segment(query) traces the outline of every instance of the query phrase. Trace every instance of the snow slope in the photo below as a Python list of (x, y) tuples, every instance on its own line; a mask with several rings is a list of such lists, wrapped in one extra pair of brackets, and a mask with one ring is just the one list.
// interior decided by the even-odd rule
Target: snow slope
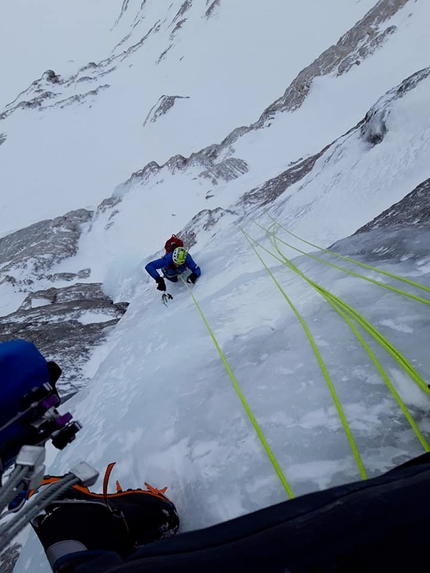
[(0, 108), (9, 103), (36, 78), (41, 76), (46, 69), (51, 68), (63, 74), (72, 73), (79, 67), (94, 59), (101, 59), (110, 45), (109, 33), (113, 23), (119, 12), (120, 2), (107, 2), (103, 0), (94, 0), (90, 3), (83, 0), (77, 0), (72, 3), (62, 0), (53, 3), (46, 0), (40, 0), (30, 3), (25, 0), (17, 0), (2, 7), (2, 17), (0, 21), (0, 53), (8, 56), (0, 59), (0, 74), (2, 78), (0, 92)]
[[(115, 477), (126, 487), (139, 487), (145, 480), (158, 487), (166, 486), (181, 515), (183, 531), (213, 524), (286, 499), (287, 495), (246, 414), (201, 315), (184, 284), (168, 286), (174, 300), (166, 308), (143, 268), (171, 233), (183, 230), (203, 274), (192, 291), (295, 495), (361, 478), (360, 472), (321, 369), (301, 325), (284, 295), (288, 296), (307, 323), (337, 391), (368, 476), (376, 475), (422, 452), (423, 447), (362, 345), (345, 322), (310, 285), (260, 247), (259, 252), (276, 279), (277, 285), (246, 240), (242, 228), (271, 252), (275, 250), (259, 225), (268, 228), (272, 222), (265, 209), (286, 228), (326, 247), (350, 234), (430, 177), (428, 166), (430, 123), (427, 111), (430, 89), (428, 70), (400, 83), (426, 65), (423, 47), (429, 40), (424, 26), (430, 10), (426, 1), (409, 2), (381, 27), (397, 26), (374, 52), (344, 74), (316, 78), (304, 103), (297, 110), (274, 113), (261, 129), (245, 130), (242, 136), (217, 148), (214, 161), (202, 152), (188, 161), (178, 158), (163, 167), (140, 171), (151, 160), (166, 161), (174, 152), (186, 156), (220, 140), (234, 127), (254, 121), (299, 72), (377, 3), (373, 2), (331, 2), (337, 18), (329, 18), (324, 29), (317, 26), (323, 15), (309, 9), (310, 2), (297, 4), (297, 20), (283, 19), (285, 6), (272, 1), (260, 13), (255, 4), (221, 2), (208, 19), (205, 14), (209, 4), (194, 2), (178, 17), (186, 3), (174, 2), (161, 19), (155, 2), (130, 2), (111, 31), (118, 44), (110, 61), (93, 69), (93, 79), (114, 64), (118, 66), (93, 85), (111, 85), (81, 102), (39, 110), (16, 109), (0, 125), (8, 137), (0, 147), (3, 175), (15, 199), (4, 198), (2, 232), (46, 215), (100, 201), (114, 191), (114, 198), (97, 211), (86, 227), (76, 256), (60, 263), (52, 272), (74, 272), (90, 266), (92, 280), (101, 281), (113, 300), (129, 300), (130, 306), (105, 345), (95, 350), (87, 372), (94, 380), (67, 404), (84, 426), (76, 442), (59, 454), (49, 471), (62, 473), (83, 458), (103, 472), (106, 463), (116, 460)], [(430, 362), (425, 342), (429, 335), (428, 306), (301, 256), (293, 262), (313, 279), (354, 306), (404, 354), (426, 382), (430, 376)], [(413, 226), (403, 230), (381, 229), (340, 241), (336, 247), (358, 259), (429, 285), (428, 231)], [(428, 395), (407, 376), (396, 361), (364, 334), (395, 388), (411, 412), (425, 439), (429, 440)], [(39, 547), (33, 538), (24, 550), (17, 571), (48, 571)], [(32, 174), (39, 193), (31, 203), (29, 174), (17, 169), (18, 147), (26, 159), (33, 150)], [(212, 174), (227, 159), (243, 160), (243, 172), (231, 179)], [(151, 122), (160, 95), (193, 96), (177, 100), (155, 123)], [(288, 170), (317, 154), (315, 162), (288, 186)], [(54, 103), (58, 103), (71, 85), (51, 85)], [(223, 47), (233, 45), (246, 80), (235, 74), (237, 63)], [(258, 60), (254, 41), (258, 30), (266, 30), (260, 56)], [(302, 22), (307, 35), (284, 34), (283, 24), (299, 31)], [(155, 24), (143, 51), (133, 47)], [(388, 284), (398, 284), (367, 269), (364, 274)], [(226, 77), (234, 86), (234, 97), (222, 91)], [(199, 65), (198, 54), (213, 59), (213, 65)], [(169, 46), (171, 33), (173, 45), (157, 65), (153, 63)], [(279, 242), (289, 259), (298, 253)], [(278, 227), (278, 238), (291, 243), (291, 238)], [(294, 46), (298, 56), (281, 65)], [(283, 79), (272, 70), (286, 69)], [(188, 20), (172, 32), (186, 13)], [(251, 89), (262, 77), (261, 90)], [(221, 43), (220, 30), (230, 30)], [(275, 55), (276, 68), (266, 68)], [(70, 169), (70, 157), (79, 170)]]
[[(168, 285), (174, 300), (166, 308), (143, 268), (145, 261), (128, 251), (136, 230), (131, 213), (143, 212), (142, 193), (129, 191), (118, 206), (111, 226), (106, 226), (106, 211), (88, 228), (75, 261), (78, 267), (91, 259), (99, 273), (106, 266), (105, 286), (111, 296), (127, 297), (131, 304), (105, 346), (96, 350), (88, 367), (94, 374), (92, 382), (67, 404), (84, 426), (76, 442), (59, 454), (50, 470), (61, 474), (82, 458), (102, 470), (111, 461), (117, 461), (115, 477), (131, 488), (148, 481), (156, 486), (169, 485), (169, 492), (180, 513), (183, 531), (207, 526), (289, 498), (244, 409), (193, 298), (184, 284)], [(285, 297), (289, 298), (306, 323), (335, 388), (367, 476), (375, 476), (423, 452), (430, 438), (429, 397), (405, 372), (398, 362), (362, 330), (363, 336), (421, 432), (418, 438), (371, 358), (350, 327), (310, 285), (259, 246), (257, 250), (273, 276), (266, 269), (246, 239), (241, 229), (279, 258), (261, 226), (268, 229), (273, 222), (261, 207), (248, 208), (239, 202), (212, 226), (204, 216), (186, 227), (198, 236), (192, 253), (204, 272), (192, 292), (295, 496), (360, 478), (361, 473), (325, 378), (303, 328)], [(324, 245), (354, 230), (411, 186), (426, 172), (430, 125), (423, 110), (430, 90), (428, 69), (394, 89), (375, 104), (362, 124), (336, 142), (317, 161), (312, 171), (269, 206), (269, 213), (285, 227)], [(426, 346), (429, 333), (428, 305), (348, 275), (303, 256), (293, 259), (302, 272), (351, 305), (367, 319), (402, 353), (425, 382), (430, 378), (430, 361)], [(404, 229), (379, 229), (342, 240), (335, 248), (362, 261), (430, 286), (429, 231), (413, 225)], [(34, 539), (24, 550), (18, 570), (47, 571), (40, 551)], [(430, 299), (427, 294), (370, 270), (353, 269), (373, 279)], [(143, 229), (162, 243), (158, 221), (148, 218)], [(288, 259), (295, 256), (293, 249), (277, 243)], [(278, 226), (278, 239), (291, 243), (289, 236)], [(170, 180), (158, 182), (159, 194), (169, 188)], [(111, 259), (101, 256), (106, 245), (115, 256)], [(375, 145), (369, 142), (378, 133), (382, 140)], [(350, 263), (334, 261), (352, 270)]]

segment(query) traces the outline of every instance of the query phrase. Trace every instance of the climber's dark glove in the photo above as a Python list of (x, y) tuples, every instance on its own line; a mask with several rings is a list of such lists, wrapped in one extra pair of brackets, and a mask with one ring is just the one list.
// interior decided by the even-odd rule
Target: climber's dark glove
[(198, 276), (197, 274), (193, 272), (187, 278), (187, 282), (190, 283), (195, 284), (196, 280), (197, 280)]
[(159, 278), (155, 279), (157, 283), (157, 290), (164, 291), (166, 291), (166, 285), (165, 281), (163, 277), (157, 277)]

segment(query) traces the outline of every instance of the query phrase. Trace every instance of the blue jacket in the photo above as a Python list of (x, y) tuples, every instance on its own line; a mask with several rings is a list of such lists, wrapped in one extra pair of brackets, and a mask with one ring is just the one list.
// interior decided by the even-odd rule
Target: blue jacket
[(167, 278), (173, 278), (177, 277), (187, 269), (189, 269), (199, 277), (201, 275), (201, 271), (199, 267), (188, 252), (187, 254), (185, 263), (177, 268), (172, 259), (173, 253), (172, 251), (161, 258), (149, 262), (145, 267), (146, 270), (152, 278), (156, 279), (160, 277), (160, 276), (156, 269), (161, 269), (163, 274)]

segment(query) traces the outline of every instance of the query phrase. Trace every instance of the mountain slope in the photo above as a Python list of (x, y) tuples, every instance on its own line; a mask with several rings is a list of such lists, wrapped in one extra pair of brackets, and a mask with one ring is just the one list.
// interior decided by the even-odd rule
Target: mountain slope
[[(316, 25), (321, 13), (308, 14), (310, 3), (304, 2), (288, 23), (300, 32), (286, 39), (308, 47), (304, 62), (290, 57), (284, 78), (267, 79), (273, 69), (266, 70), (274, 46), (283, 46), (285, 14), (274, 1), (264, 9), (220, 2), (175, 2), (162, 14), (154, 1), (118, 4), (109, 58), (80, 70), (73, 79), (47, 75), (5, 111), (0, 130), (6, 134), (0, 148), (0, 160), (11, 162), (4, 178), (24, 194), (27, 174), (16, 173), (18, 146), (37, 125), (46, 129), (37, 145), (49, 142), (49, 160), (54, 146), (59, 161), (48, 175), (35, 151), (34, 175), (47, 182), (40, 195), (19, 214), (16, 202), (5, 202), (5, 211), (17, 214), (1, 227), (4, 231), (47, 212), (103, 201), (74, 234), (75, 250), (71, 256), (53, 261), (48, 271), (58, 277), (91, 269), (84, 282), (100, 282), (111, 300), (131, 303), (104, 345), (94, 348), (84, 373), (92, 382), (67, 404), (84, 427), (76, 441), (57, 457), (49, 471), (62, 473), (82, 457), (99, 469), (116, 459), (116, 477), (127, 487), (139, 487), (146, 479), (158, 487), (166, 486), (181, 515), (183, 531), (203, 527), (283, 500), (288, 497), (249, 419), (192, 296), (183, 283), (168, 286), (174, 298), (166, 309), (143, 267), (157, 255), (169, 234), (179, 231), (203, 273), (192, 292), (295, 495), (358, 479), (362, 473), (313, 348), (287, 297), (303, 317), (332, 379), (367, 476), (376, 475), (422, 452), (430, 432), (426, 383), (430, 376), (428, 352), (428, 305), (338, 270), (305, 255), (312, 247), (290, 236), (285, 229), (324, 247), (333, 243), (338, 252), (430, 286), (427, 219), (399, 219), (345, 239), (427, 181), (430, 126), (427, 110), (430, 87), (425, 51), (415, 49), (429, 41), (425, 23), (430, 10), (426, 1), (333, 2), (337, 27)], [(357, 309), (403, 354), (423, 380), (420, 389), (397, 361), (365, 332), (361, 334), (422, 433), (420, 438), (405, 416), (370, 355), (347, 323), (311, 284), (285, 264), (264, 230), (271, 228), (275, 217), (279, 250), (310, 278)], [(33, 539), (24, 551), (18, 570), (47, 571), (40, 551)], [(416, 293), (413, 287), (338, 260), (333, 261), (378, 282)], [(258, 28), (268, 47), (259, 61), (250, 47)], [(10, 283), (0, 285), (10, 307), (29, 294), (10, 290)], [(237, 63), (227, 47), (236, 47), (248, 81), (236, 77)], [(413, 212), (418, 200), (426, 208), (422, 193), (415, 193), (406, 210)], [(241, 230), (260, 243), (257, 256)], [(264, 89), (259, 96), (250, 87), (261, 78)], [(235, 97), (220, 91), (225, 86), (234, 86)], [(39, 111), (20, 104), (39, 101)], [(70, 156), (80, 172), (65, 167)], [(53, 195), (60, 180), (64, 194)], [(39, 289), (37, 277), (30, 291)]]
[[(233, 208), (211, 216), (205, 210), (184, 228), (185, 236), (197, 241), (191, 252), (204, 271), (192, 292), (295, 496), (360, 478), (360, 467), (346, 435), (332, 395), (305, 332), (284, 296), (288, 296), (306, 323), (332, 381), (367, 476), (376, 475), (423, 452), (430, 437), (427, 392), (419, 388), (397, 360), (363, 331), (359, 329), (421, 433), (419, 438), (368, 353), (346, 322), (309, 284), (261, 248), (257, 249), (276, 280), (276, 285), (241, 232), (241, 226), (266, 249), (280, 257), (255, 221), (266, 229), (273, 223), (257, 201), (255, 206), (239, 201)], [(255, 432), (195, 304), (184, 284), (168, 285), (174, 299), (165, 309), (153, 282), (144, 275), (143, 262), (129, 256), (128, 243), (135, 233), (132, 214), (141, 211), (142, 194), (131, 189), (115, 207), (117, 212), (106, 227), (107, 211), (96, 217), (82, 240), (75, 264), (92, 259), (102, 272), (101, 245), (117, 251), (104, 283), (111, 295), (127, 295), (130, 306), (105, 345), (95, 351), (89, 369), (96, 373), (87, 387), (68, 403), (84, 427), (77, 441), (58, 456), (50, 471), (63, 472), (82, 457), (100, 469), (115, 459), (117, 479), (136, 488), (146, 479), (158, 486), (167, 485), (181, 516), (183, 531), (210, 525), (286, 499), (287, 494)], [(426, 168), (428, 122), (424, 121), (423, 107), (430, 89), (428, 70), (424, 70), (386, 93), (358, 126), (325, 150), (315, 162), (312, 170), (269, 203), (270, 213), (285, 227), (324, 244), (348, 232), (394, 198), (388, 174), (396, 174), (398, 195), (407, 191)], [(430, 362), (425, 342), (429, 338), (428, 306), (303, 256), (293, 260), (303, 273), (355, 308), (408, 360), (425, 383), (430, 378)], [(428, 230), (412, 225), (367, 231), (335, 244), (335, 250), (386, 271), (405, 276), (430, 288)], [(23, 550), (22, 562), (33, 571), (46, 570), (34, 540)], [(429, 298), (425, 295), (384, 275), (383, 283)], [(157, 220), (146, 219), (148, 238), (160, 232)], [(171, 181), (158, 180), (159, 194), (169, 192)], [(279, 241), (280, 250), (291, 259), (296, 252)], [(277, 239), (291, 243), (291, 237), (278, 227)], [(367, 277), (382, 281), (372, 270), (359, 271)], [(292, 246), (302, 248), (296, 238)]]
[[(1, 186), (7, 190), (0, 227), (2, 233), (78, 208), (92, 206), (111, 194), (114, 187), (150, 160), (163, 162), (176, 153), (187, 155), (219, 140), (238, 125), (251, 122), (281, 93), (299, 71), (351, 26), (374, 4), (374, 0), (348, 1), (332, 0), (321, 9), (308, 0), (296, 6), (293, 14), (273, 0), (261, 7), (242, 0), (233, 5), (222, 1), (207, 18), (208, 5), (203, 2), (172, 2), (167, 10), (158, 1), (131, 2), (110, 35), (111, 44), (103, 60), (89, 63), (71, 75), (46, 62), (46, 69), (52, 69), (60, 77), (57, 84), (44, 77), (3, 111), (0, 131), (6, 138), (0, 148)], [(169, 115), (142, 127), (149, 112), (162, 95), (179, 96)], [(9, 197), (19, 197), (18, 204), (26, 201), (29, 208), (19, 210)], [(106, 35), (103, 31), (98, 40), (106, 47)], [(177, 23), (186, 17), (186, 22), (174, 32)], [(17, 104), (25, 106), (10, 113)], [(21, 169), (16, 167), (17, 156)], [(327, 24), (321, 27), (322, 18)]]

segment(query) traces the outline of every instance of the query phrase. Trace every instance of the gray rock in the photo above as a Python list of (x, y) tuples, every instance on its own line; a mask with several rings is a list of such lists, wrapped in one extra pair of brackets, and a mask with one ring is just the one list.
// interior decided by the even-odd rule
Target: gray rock
[(50, 220), (45, 220), (10, 234), (0, 239), (0, 283), (6, 280), (10, 282), (14, 281), (18, 284), (25, 285), (25, 281), (14, 277), (14, 271), (26, 270), (26, 281), (40, 278), (45, 275), (51, 269), (53, 265), (76, 254), (83, 224), (91, 220), (92, 212), (80, 208), (80, 210), (70, 212), (63, 216)]
[(91, 269), (90, 268), (86, 268), (81, 270), (77, 272), (77, 278), (81, 279), (89, 277), (91, 273)]
[(156, 62), (157, 65), (163, 60), (169, 51), (173, 48), (173, 44), (170, 44), (160, 55), (157, 59)]
[(174, 96), (162, 95), (151, 109), (148, 114), (143, 124), (144, 127), (148, 122), (156, 122), (159, 117), (166, 114), (174, 105), (177, 99), (189, 99), (189, 96), (180, 96), (178, 95)]
[(121, 319), (129, 304), (125, 302), (115, 303), (103, 292), (100, 283), (80, 283), (62, 288), (51, 288), (30, 293), (16, 312), (0, 318), (0, 342), (17, 338), (29, 340), (37, 346), (47, 359), (56, 361), (63, 370), (58, 386), (60, 393), (69, 396), (85, 385), (88, 381), (83, 372), (83, 368), (95, 346), (102, 343), (110, 329)]
[(366, 142), (373, 146), (382, 142), (387, 132), (386, 121), (389, 115), (393, 102), (404, 97), (407, 93), (416, 88), (419, 83), (430, 76), (430, 66), (417, 72), (406, 79), (402, 83), (386, 93), (369, 111), (366, 115), (364, 122), (361, 128), (361, 133)]
[[(215, 8), (219, 7), (220, 3), (220, 0), (213, 0), (209, 7), (207, 9), (205, 13), (205, 16), (208, 20), (213, 14), (214, 16)], [(209, 4), (210, 0), (207, 0), (206, 4)]]
[(180, 233), (180, 237), (184, 242), (185, 249), (191, 249), (197, 242), (196, 238), (198, 233), (201, 231), (208, 231), (214, 227), (221, 218), (229, 214), (231, 215), (238, 214), (231, 210), (218, 207), (215, 209), (205, 209), (196, 214)]
[(262, 127), (268, 121), (272, 119), (275, 113), (282, 111), (293, 111), (301, 106), (309, 92), (312, 82), (316, 77), (326, 75), (334, 72), (338, 75), (346, 73), (351, 67), (372, 54), (380, 47), (384, 40), (397, 29), (393, 26), (388, 27), (384, 30), (379, 31), (380, 26), (389, 19), (401, 8), (406, 4), (408, 0), (380, 0), (367, 14), (339, 39), (337, 43), (326, 50), (311, 64), (300, 72), (287, 89), (282, 97), (277, 100), (265, 110), (254, 127)]
[(60, 76), (59, 76), (52, 70), (48, 70), (42, 75), (42, 79), (52, 83), (61, 83)]
[(126, 11), (128, 7), (129, 3), (129, 0), (123, 0), (123, 3), (121, 8), (120, 13), (118, 17), (113, 26), (114, 27), (118, 24), (120, 20)]
[(77, 274), (75, 273), (63, 272), (61, 273), (55, 273), (54, 275), (50, 275), (49, 278), (54, 281), (71, 281), (76, 279), (77, 278)]
[(192, 0), (185, 0), (178, 11), (174, 18), (173, 17), (172, 23), (176, 22), (191, 8), (192, 4)]
[(178, 31), (182, 28), (183, 24), (188, 20), (185, 18), (183, 19), (178, 21), (176, 24), (169, 37), (171, 41), (172, 40), (173, 40)]
[(30, 99), (18, 102), (16, 105), (10, 104), (5, 109), (0, 115), (0, 121), (4, 120), (10, 115), (15, 112), (19, 110), (32, 109), (37, 108), (41, 108), (46, 101), (51, 99), (55, 97), (55, 94), (49, 91), (45, 91)]
[[(0, 239), (0, 284), (9, 283), (15, 290), (29, 293), (15, 312), (0, 318), (0, 341), (21, 338), (34, 342), (47, 359), (55, 360), (64, 371), (58, 386), (62, 395), (69, 396), (88, 382), (82, 370), (95, 346), (102, 343), (110, 329), (117, 323), (128, 307), (128, 302), (115, 303), (105, 295), (99, 283), (82, 283), (76, 282), (90, 277), (91, 269), (85, 268), (76, 273), (69, 272), (49, 273), (53, 266), (77, 253), (78, 244), (82, 231), (82, 225), (91, 221), (92, 212), (82, 209), (56, 218), (35, 224)], [(51, 287), (40, 290), (40, 281), (54, 283), (58, 281), (76, 283), (62, 288)], [(110, 200), (108, 205), (113, 206), (116, 201)]]
[(0, 554), (0, 569), (1, 573), (13, 573), (14, 568), (19, 556), (22, 547), (19, 543), (14, 543), (11, 545)]
[[(395, 265), (407, 261), (413, 270), (411, 278), (414, 280), (415, 269), (420, 267), (423, 262), (428, 263), (429, 259), (430, 229), (428, 225), (411, 225), (406, 222), (399, 222), (380, 227), (365, 229), (335, 243), (328, 248), (342, 255), (357, 259), (363, 257), (362, 262), (376, 266), (383, 261), (389, 261)], [(429, 274), (424, 274), (416, 281), (430, 287), (430, 278)]]
[(259, 187), (251, 190), (243, 195), (239, 202), (240, 206), (255, 205), (263, 206), (272, 202), (283, 193), (292, 185), (299, 181), (311, 172), (316, 162), (327, 150), (331, 146), (328, 146), (316, 154), (305, 159), (299, 161), (279, 175), (269, 180)]
[(382, 213), (364, 226), (357, 230), (355, 234), (363, 233), (373, 229), (403, 225), (427, 226), (430, 221), (430, 179), (427, 179), (401, 200)]
[[(241, 126), (232, 131), (220, 144), (207, 147), (187, 158), (180, 156), (176, 156), (161, 166), (152, 161), (134, 174), (123, 184), (117, 187), (113, 194), (116, 196), (127, 191), (129, 187), (139, 179), (143, 182), (163, 169), (174, 170), (179, 169), (184, 170), (191, 165), (200, 166), (217, 174), (217, 158), (233, 153), (231, 147), (240, 137), (253, 130), (261, 129), (270, 124), (276, 114), (285, 111), (293, 111), (301, 106), (309, 93), (313, 81), (316, 77), (336, 72), (338, 76), (345, 73), (354, 65), (358, 65), (363, 59), (368, 57), (380, 47), (387, 37), (396, 31), (395, 26), (388, 26), (384, 29), (380, 30), (381, 25), (392, 17), (409, 0), (379, 0), (375, 6), (333, 46), (326, 50), (313, 62), (307, 67), (303, 69), (288, 87), (283, 95), (263, 111), (259, 119), (249, 126)], [(190, 6), (188, 0), (182, 6), (174, 20), (175, 22)], [(207, 10), (210, 14), (219, 3), (215, 0)], [(158, 62), (165, 56), (174, 44), (171, 44), (160, 56)], [(221, 168), (218, 172), (224, 173), (226, 168)], [(244, 161), (238, 158), (237, 161)]]
[[(272, 202), (283, 193), (292, 185), (297, 183), (312, 171), (317, 160), (325, 156), (323, 160), (327, 163), (336, 157), (336, 152), (342, 144), (342, 139), (350, 134), (357, 132), (369, 144), (373, 146), (381, 142), (387, 132), (386, 121), (395, 102), (417, 87), (420, 83), (430, 77), (430, 66), (416, 73), (404, 80), (401, 84), (390, 90), (374, 105), (360, 122), (346, 134), (316, 154), (305, 159), (300, 160), (279, 175), (269, 180), (259, 187), (245, 193), (239, 201), (237, 206), (258, 205), (263, 206)], [(408, 211), (413, 212), (412, 204), (419, 203), (416, 208), (421, 211), (425, 211), (425, 199), (418, 189), (416, 194), (408, 202)]]
[(217, 185), (220, 180), (226, 182), (235, 179), (248, 172), (248, 165), (244, 160), (236, 158), (226, 158), (225, 160), (204, 171), (199, 174), (199, 177), (210, 179), (213, 185)]
[(196, 153), (191, 154), (188, 158), (179, 154), (172, 157), (164, 164), (160, 166), (159, 164), (153, 161), (144, 166), (141, 170), (134, 172), (126, 182), (116, 187), (113, 194), (115, 198), (121, 196), (137, 183), (144, 183), (164, 169), (174, 174), (178, 171), (183, 171), (190, 167), (196, 167), (204, 169), (199, 175), (203, 177), (208, 176), (213, 182), (218, 176), (225, 181), (238, 177), (248, 171), (248, 167), (246, 162), (239, 158), (227, 158), (218, 163), (216, 161), (221, 149), (220, 145), (211, 145)]

